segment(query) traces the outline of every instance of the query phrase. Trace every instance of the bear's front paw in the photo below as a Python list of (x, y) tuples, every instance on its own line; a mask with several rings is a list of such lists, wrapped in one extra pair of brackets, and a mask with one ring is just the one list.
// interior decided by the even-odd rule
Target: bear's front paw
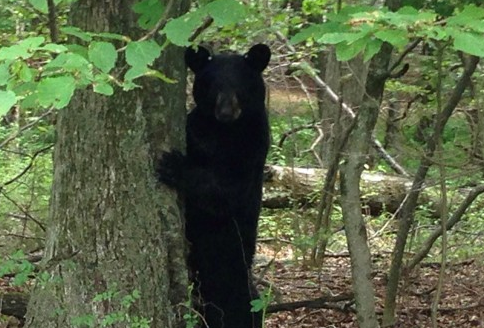
[(178, 189), (182, 178), (182, 174), (184, 162), (184, 156), (179, 150), (174, 150), (170, 152), (163, 152), (160, 160), (158, 160), (156, 170), (157, 176), (159, 181), (171, 188)]

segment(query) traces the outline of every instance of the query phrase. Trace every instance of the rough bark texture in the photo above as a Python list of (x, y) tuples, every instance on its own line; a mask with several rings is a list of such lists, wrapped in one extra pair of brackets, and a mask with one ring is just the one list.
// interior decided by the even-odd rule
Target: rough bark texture
[[(352, 117), (344, 115), (341, 104), (336, 103), (325, 94), (325, 96), (321, 95), (325, 90), (320, 90), (319, 100), (320, 121), (322, 128), (325, 132), (321, 141), (321, 152), (320, 156), (323, 164), (328, 170), (321, 193), (321, 199), (315, 226), (315, 230), (318, 235), (320, 240), (313, 249), (311, 256), (313, 262), (317, 263), (321, 263), (325, 254), (331, 227), (331, 217), (333, 198), (341, 151), (348, 139), (349, 133), (354, 126), (352, 122)], [(353, 108), (357, 108), (363, 96), (364, 88), (368, 70), (368, 65), (364, 63), (361, 55), (346, 63), (341, 63), (337, 62), (335, 50), (332, 48), (327, 57), (327, 64), (324, 71), (328, 85), (336, 92), (340, 94), (340, 98)]]
[[(177, 327), (176, 305), (187, 295), (187, 276), (183, 257), (184, 247), (181, 218), (174, 193), (157, 184), (153, 168), (154, 160), (163, 148), (183, 148), (185, 108), (185, 72), (181, 50), (170, 46), (159, 61), (162, 71), (180, 83), (169, 85), (157, 80), (143, 80), (143, 88), (128, 92), (117, 91), (115, 96), (107, 97), (96, 94), (89, 90), (78, 91), (67, 109), (61, 110), (57, 123), (57, 140), (54, 156), (54, 179), (51, 198), (51, 218), (43, 264), (46, 274), (37, 284), (29, 304), (26, 327), (58, 328), (81, 327), (80, 323), (93, 322), (95, 326), (116, 312), (128, 314), (112, 323), (111, 327), (127, 327), (131, 318), (140, 317), (150, 320), (150, 327)], [(123, 0), (102, 1), (90, 0), (78, 0), (71, 10), (72, 24), (86, 30), (120, 33), (136, 38), (136, 19), (131, 9), (133, 1)], [(187, 1), (179, 1), (171, 9), (170, 17), (177, 15), (187, 10)], [(122, 305), (123, 297), (138, 291), (141, 297), (128, 305)], [(105, 296), (101, 301), (93, 301), (94, 297), (101, 294)]]
[[(324, 80), (331, 88), (335, 92), (351, 107), (357, 112), (362, 99), (365, 88), (364, 88), (368, 72), (368, 64), (363, 62), (362, 56), (359, 56), (348, 62), (342, 63), (337, 62), (336, 57), (335, 50), (331, 48), (331, 51), (327, 54), (325, 63), (320, 63), (324, 68), (325, 75)], [(320, 90), (318, 95), (319, 103), (319, 111), (322, 128), (325, 133), (322, 140), (321, 154), (321, 158), (326, 167), (330, 166), (331, 161), (334, 156), (334, 143), (336, 138), (341, 135), (342, 128), (349, 125), (351, 118), (347, 116), (339, 114), (340, 106), (327, 96), (325, 90)]]
[(374, 328), (378, 326), (375, 310), (375, 294), (372, 282), (371, 271), (371, 255), (368, 246), (366, 229), (361, 209), (359, 183), (371, 141), (371, 136), (378, 117), (380, 104), (392, 51), (392, 46), (384, 44), (381, 50), (371, 61), (365, 95), (356, 117), (356, 124), (349, 137), (343, 156), (344, 161), (340, 169), (341, 204), (349, 252), (350, 252), (353, 283), (353, 288), (355, 296), (358, 323), (361, 328)]

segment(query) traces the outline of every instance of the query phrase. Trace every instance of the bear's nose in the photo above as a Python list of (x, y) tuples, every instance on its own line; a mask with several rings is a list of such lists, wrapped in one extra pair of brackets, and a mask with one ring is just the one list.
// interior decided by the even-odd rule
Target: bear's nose
[(217, 120), (223, 123), (227, 123), (232, 122), (239, 118), (241, 111), (240, 107), (237, 100), (236, 96), (232, 94), (230, 95), (218, 94), (215, 109), (215, 116)]

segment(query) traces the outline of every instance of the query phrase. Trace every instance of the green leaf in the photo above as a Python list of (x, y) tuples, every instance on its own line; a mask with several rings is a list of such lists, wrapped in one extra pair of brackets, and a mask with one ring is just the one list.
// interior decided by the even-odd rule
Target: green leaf
[(45, 42), (45, 38), (41, 36), (36, 36), (38, 37), (30, 37), (21, 41), (19, 44), (22, 47), (30, 51), (37, 50), (41, 44)]
[(47, 0), (29, 0), (29, 3), (37, 10), (44, 14), (46, 14), (48, 13), (48, 9)]
[(106, 42), (92, 42), (89, 46), (88, 51), (88, 55), (93, 64), (103, 72), (108, 73), (115, 65), (118, 55), (115, 48), (113, 44)]
[(381, 40), (387, 42), (400, 49), (407, 45), (409, 41), (407, 36), (407, 32), (402, 30), (386, 29), (384, 30), (376, 31), (375, 36)]
[(371, 39), (367, 44), (364, 53), (364, 59), (363, 57), (364, 62), (367, 62), (369, 60), (380, 50), (381, 46), (384, 43), (380, 40), (378, 39)]
[(31, 69), (28, 66), (28, 65), (23, 62), (21, 62), (21, 66), (18, 74), (21, 81), (25, 82), (29, 82), (32, 81), (33, 77)]
[(108, 39), (123, 41), (128, 42), (131, 40), (126, 36), (118, 34), (105, 32), (101, 32), (103, 33), (97, 33), (96, 36), (97, 37)]
[(63, 33), (77, 37), (82, 40), (86, 42), (90, 42), (92, 39), (92, 38), (91, 34), (84, 31), (79, 28), (71, 26), (67, 26), (69, 27), (64, 27), (60, 29)]
[(86, 60), (88, 57), (88, 51), (87, 47), (77, 44), (70, 44), (66, 46), (68, 50), (69, 51), (73, 53), (81, 56), (85, 58)]
[(338, 32), (336, 33), (340, 33), (350, 30), (345, 26), (335, 22), (326, 22), (328, 23), (314, 25), (310, 26), (306, 29), (301, 30), (301, 32), (295, 35), (291, 40), (292, 43), (295, 43), (306, 40), (310, 38), (314, 38), (316, 42), (322, 43), (321, 40), (326, 34), (333, 33)]
[(446, 39), (449, 35), (448, 31), (447, 29), (440, 26), (432, 26), (428, 28), (417, 32), (417, 36), (428, 38), (440, 41)]
[(153, 63), (155, 59), (159, 57), (161, 52), (161, 47), (154, 41), (150, 40), (148, 41), (138, 41), (132, 42), (127, 45), (126, 52), (126, 60), (128, 64), (134, 67), (136, 66), (144, 67), (149, 65)]
[(45, 70), (53, 68), (60, 68), (69, 71), (79, 71), (86, 72), (89, 68), (89, 62), (82, 56), (78, 54), (74, 53), (62, 53), (46, 65), (44, 67)]
[(345, 23), (349, 20), (348, 19), (362, 13), (371, 13), (375, 11), (375, 8), (370, 6), (353, 6), (347, 5), (349, 6), (343, 6), (340, 12), (331, 12), (327, 14), (328, 20), (329, 21), (344, 23)]
[(382, 20), (383, 21), (396, 27), (402, 30), (405, 30), (414, 25), (420, 25), (420, 27), (425, 24), (430, 25), (434, 23), (437, 15), (433, 12), (428, 12), (422, 10), (418, 11), (414, 8), (410, 7), (404, 7), (395, 12), (387, 12), (383, 13)]
[(479, 19), (481, 20), (477, 20), (471, 21), (467, 23), (467, 27), (471, 29), (476, 32), (483, 33), (484, 33), (484, 19)]
[(398, 9), (397, 14), (401, 15), (416, 16), (418, 15), (419, 11), (415, 8), (411, 6), (403, 6), (402, 8)]
[(255, 299), (250, 302), (251, 306), (251, 312), (259, 312), (264, 309), (265, 304), (264, 304), (263, 300), (259, 299)]
[(22, 83), (16, 85), (12, 90), (17, 96), (23, 97), (27, 95), (32, 94), (37, 90), (37, 85), (38, 83), (31, 81), (30, 82)]
[(199, 26), (203, 16), (204, 18), (204, 13), (199, 10), (188, 13), (170, 21), (167, 23), (162, 31), (171, 42), (176, 45), (181, 46), (188, 46), (192, 43), (188, 41), (188, 40), (194, 30)]
[(49, 44), (46, 44), (42, 47), (39, 48), (39, 50), (44, 50), (55, 53), (61, 53), (67, 51), (68, 49), (67, 47), (59, 44), (51, 43), (47, 43)]
[(6, 91), (0, 90), (0, 115), (5, 115), (11, 108), (16, 102), (16, 96), (14, 92), (10, 91)]
[(68, 105), (72, 97), (75, 90), (75, 79), (71, 76), (61, 76), (57, 77), (46, 78), (40, 81), (38, 85), (37, 94), (40, 106), (47, 107), (53, 106), (58, 109), (62, 108)]
[(110, 85), (111, 80), (111, 76), (107, 74), (103, 73), (99, 74), (94, 77), (93, 88), (94, 92), (105, 95), (110, 96), (114, 93), (114, 90), (111, 84)]
[(218, 26), (224, 26), (234, 24), (238, 22), (243, 21), (246, 16), (246, 11), (244, 6), (239, 1), (233, 0), (216, 0), (209, 3), (205, 6), (208, 14), (214, 19), (214, 24)]
[(322, 36), (318, 41), (319, 42), (327, 44), (328, 44), (351, 43), (359, 38), (357, 34), (355, 33), (327, 33)]
[(20, 101), (20, 107), (23, 109), (36, 109), (39, 107), (38, 103), (38, 99), (37, 94), (30, 94), (26, 96)]
[(126, 80), (122, 83), (123, 91), (129, 91), (139, 87), (141, 87), (135, 83), (131, 80)]
[(113, 95), (114, 91), (113, 87), (108, 83), (104, 81), (98, 81), (100, 82), (95, 82), (93, 86), (94, 86), (93, 90), (97, 93), (109, 96)]
[(337, 59), (339, 61), (347, 61), (357, 56), (360, 52), (364, 50), (368, 39), (360, 39), (350, 44), (346, 43), (340, 43), (335, 46)]
[(164, 82), (167, 83), (172, 84), (177, 82), (177, 81), (168, 77), (164, 74), (161, 72), (157, 70), (150, 70), (145, 74), (148, 76), (152, 76), (158, 78)]
[(10, 73), (9, 68), (9, 64), (5, 63), (1, 63), (3, 64), (0, 64), (0, 86), (6, 85), (11, 76)]
[(314, 37), (317, 33), (318, 35), (319, 27), (318, 25), (310, 25), (309, 27), (305, 28), (304, 28), (298, 32), (293, 36), (289, 39), (290, 43), (294, 45), (305, 41), (311, 38), (315, 38)]
[(143, 0), (132, 6), (134, 12), (141, 15), (139, 16), (138, 21), (139, 26), (145, 29), (149, 29), (153, 28), (161, 17), (165, 9), (161, 1), (157, 0)]
[(0, 60), (6, 60), (6, 61), (10, 60), (14, 60), (20, 58), (26, 59), (30, 57), (31, 55), (27, 50), (19, 45), (12, 45), (14, 46), (0, 48)]
[(454, 33), (454, 48), (456, 49), (475, 56), (484, 57), (484, 46), (483, 37), (481, 34), (460, 32), (462, 33)]
[(30, 37), (23, 40), (17, 44), (9, 47), (4, 47), (0, 48), (0, 60), (14, 60), (19, 58), (26, 59), (32, 57), (35, 50), (37, 50), (40, 45), (45, 41), (45, 37)]
[(129, 81), (133, 80), (138, 77), (143, 76), (149, 72), (149, 70), (147, 66), (133, 66), (127, 71), (124, 77), (125, 80)]
[(482, 21), (484, 18), (484, 8), (477, 7), (472, 4), (467, 6), (459, 13), (454, 16), (447, 19), (447, 24), (449, 25), (468, 26), (469, 23), (475, 21)]

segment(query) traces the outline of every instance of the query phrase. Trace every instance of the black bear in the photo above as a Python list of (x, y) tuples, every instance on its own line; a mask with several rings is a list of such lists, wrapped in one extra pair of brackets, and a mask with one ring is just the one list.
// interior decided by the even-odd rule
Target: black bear
[(180, 159), (181, 154), (175, 152), (164, 154), (160, 164), (160, 177), (161, 181), (178, 189), (185, 197), (186, 237), (190, 245), (188, 261), (195, 285), (204, 304), (199, 309), (204, 317), (204, 326), (212, 328), (258, 328), (262, 326), (261, 314), (251, 312), (250, 301), (259, 297), (252, 281), (251, 269), (256, 243), (257, 226), (261, 203), (264, 165), (270, 142), (270, 133), (265, 104), (265, 87), (261, 73), (267, 66), (272, 52), (263, 44), (256, 44), (245, 55), (231, 54), (212, 55), (207, 49), (199, 46), (197, 51), (189, 47), (185, 53), (185, 63), (195, 74), (193, 94), (196, 107), (188, 114), (186, 130), (187, 155)]

